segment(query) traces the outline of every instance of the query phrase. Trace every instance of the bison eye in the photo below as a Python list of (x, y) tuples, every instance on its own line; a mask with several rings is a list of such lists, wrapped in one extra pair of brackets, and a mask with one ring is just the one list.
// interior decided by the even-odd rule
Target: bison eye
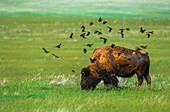
[(87, 77), (82, 77), (82, 81), (88, 80), (87, 79)]

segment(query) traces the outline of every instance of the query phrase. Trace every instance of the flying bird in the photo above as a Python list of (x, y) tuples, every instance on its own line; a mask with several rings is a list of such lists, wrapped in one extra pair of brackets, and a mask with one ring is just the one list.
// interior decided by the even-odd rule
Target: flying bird
[(127, 28), (125, 29), (128, 31), (131, 29)]
[(85, 27), (86, 26), (81, 26), (81, 29), (84, 29)]
[(112, 49), (115, 45), (116, 44), (111, 44)]
[(45, 48), (41, 48), (46, 52), (44, 53), (49, 53), (51, 51), (47, 51)]
[(147, 48), (147, 44), (146, 46), (140, 46), (141, 48), (146, 49)]
[(98, 33), (100, 31), (96, 30), (95, 30), (94, 34)]
[(121, 35), (122, 39), (124, 36), (124, 34), (122, 32)]
[(150, 32), (146, 32), (152, 34), (155, 32), (153, 31), (148, 31)]
[(57, 55), (53, 54), (52, 54), (54, 57), (59, 58)]
[(137, 47), (136, 46), (136, 50), (143, 50), (141, 48)]
[(108, 26), (107, 27), (109, 30), (110, 33), (112, 30), (112, 28)]
[(90, 34), (89, 30), (86, 35), (87, 36), (91, 35)]
[(149, 37), (150, 39), (150, 34), (149, 33), (146, 34), (148, 39)]
[(57, 48), (61, 48), (61, 42), (59, 45), (55, 46)]
[(92, 22), (89, 23), (90, 25), (91, 26), (95, 24)]
[(103, 21), (103, 24), (106, 24), (107, 22), (108, 21)]
[(97, 30), (95, 30), (94, 34), (102, 35), (101, 34), (103, 33)]
[(101, 35), (102, 33), (103, 32), (98, 32), (98, 35)]
[(140, 31), (142, 33), (143, 33), (147, 30), (145, 29), (143, 29), (141, 26)]
[(70, 38), (73, 38), (73, 33), (71, 33), (70, 36)]
[(79, 36), (85, 38), (86, 38), (85, 35), (85, 33), (84, 33)]
[(124, 29), (118, 29), (121, 31), (118, 33), (123, 33)]
[(84, 46), (92, 47), (93, 44), (87, 44)]
[(73, 73), (75, 73), (75, 70), (72, 70)]
[(103, 20), (101, 17), (97, 20), (100, 22)]
[(100, 37), (100, 39), (104, 39), (103, 40), (104, 45), (107, 41), (107, 39), (103, 37)]
[(125, 29), (118, 29), (121, 31), (117, 33), (120, 33), (122, 38), (124, 37), (124, 32), (123, 34), (124, 30)]
[(85, 54), (87, 51), (87, 49), (84, 48), (83, 51)]
[(97, 60), (94, 58), (95, 59), (90, 58), (91, 63), (93, 63)]
[(82, 26), (81, 28), (83, 33), (84, 31), (85, 33), (85, 26)]

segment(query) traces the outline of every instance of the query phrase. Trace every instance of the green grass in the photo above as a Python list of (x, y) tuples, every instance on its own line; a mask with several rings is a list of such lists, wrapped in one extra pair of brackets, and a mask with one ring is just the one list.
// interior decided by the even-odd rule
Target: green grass
[[(108, 111), (117, 111), (115, 112), (126, 111), (157, 112), (161, 111), (166, 112), (170, 111), (169, 102), (170, 104), (170, 81), (169, 77), (170, 69), (170, 43), (170, 19), (106, 19), (109, 23), (106, 25), (102, 25), (97, 22), (97, 18), (90, 19), (82, 18), (55, 18), (51, 19), (43, 18), (0, 18), (0, 98), (0, 111), (5, 112), (32, 111), (36, 111), (44, 112), (48, 111), (88, 112), (86, 111), (94, 112), (99, 111), (103, 112)], [(89, 64), (89, 58), (95, 48), (113, 44), (111, 43), (133, 49), (138, 46), (143, 45), (149, 45), (146, 50), (149, 54), (151, 61), (150, 72), (152, 79), (152, 90), (147, 90), (145, 81), (140, 90), (136, 90), (137, 79), (136, 75), (128, 79), (124, 79), (119, 85), (121, 86), (114, 90), (105, 90), (102, 82), (99, 84), (96, 90), (92, 91), (82, 91), (80, 88), (80, 73), (81, 69)], [(91, 34), (88, 38), (84, 39), (80, 38), (81, 31), (80, 27), (83, 25), (86, 26), (88, 30), (92, 32), (96, 29), (100, 30), (104, 33), (102, 36), (107, 38), (108, 42), (104, 45), (97, 35)], [(68, 79), (69, 83), (63, 86), (49, 85), (50, 81), (55, 80), (60, 81), (64, 79)], [(154, 34), (148, 39), (145, 34), (138, 33), (141, 26), (150, 31), (154, 30)], [(125, 33), (125, 38), (120, 38), (118, 32), (120, 28), (131, 28), (131, 31)], [(44, 47), (62, 58), (58, 59), (54, 58), (51, 54), (45, 54), (41, 47)], [(86, 47), (88, 51), (86, 54), (83, 53), (84, 43), (95, 43), (91, 48)], [(106, 26), (108, 25), (113, 28), (113, 33), (108, 33)], [(60, 43), (62, 44), (61, 49), (56, 49), (52, 47)], [(89, 27), (89, 22), (91, 21), (95, 22), (95, 26)], [(73, 39), (69, 39), (69, 35), (73, 32), (74, 34)], [(71, 72), (73, 68), (76, 72), (75, 73)]]

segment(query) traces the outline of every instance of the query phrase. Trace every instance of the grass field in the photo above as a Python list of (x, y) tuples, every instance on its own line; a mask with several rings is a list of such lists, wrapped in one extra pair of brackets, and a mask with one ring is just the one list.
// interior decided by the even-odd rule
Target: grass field
[[(97, 22), (97, 18), (85, 19), (87, 18), (17, 18), (0, 18), (0, 98), (0, 111), (3, 112), (48, 112), (46, 111), (55, 112), (110, 112), (132, 111), (135, 112), (139, 111), (142, 112), (170, 112), (170, 75), (169, 77), (170, 69), (170, 19), (105, 19), (109, 22), (105, 25)], [(140, 90), (136, 90), (137, 79), (136, 75), (128, 79), (121, 79), (119, 85), (120, 87), (114, 90), (110, 90), (106, 91), (102, 83), (99, 84), (96, 90), (92, 91), (82, 91), (80, 88), (80, 72), (82, 68), (88, 65), (90, 61), (89, 58), (95, 48), (102, 47), (108, 45), (109, 47), (112, 43), (129, 48), (134, 49), (138, 46), (143, 45), (149, 45), (146, 50), (149, 54), (151, 62), (150, 70), (150, 74), (152, 78), (152, 86), (151, 90), (147, 90), (145, 81)], [(92, 34), (85, 39), (78, 37), (81, 33), (81, 26), (85, 25), (88, 31), (93, 32), (97, 29), (103, 32), (102, 36), (107, 38), (108, 42), (105, 44), (100, 40), (98, 35)], [(146, 35), (139, 32), (141, 26), (147, 29), (147, 31), (154, 31), (154, 34), (148, 39)], [(54, 80), (59, 81), (65, 80), (66, 79), (69, 81), (64, 85), (50, 85), (50, 82)], [(130, 28), (130, 31), (125, 32), (125, 37), (121, 38), (118, 32), (120, 28)], [(94, 45), (90, 48), (83, 46), (88, 43), (94, 43)], [(105, 26), (111, 26), (113, 30), (110, 34)], [(46, 54), (42, 49), (44, 47), (52, 52)], [(60, 49), (54, 48), (54, 46), (60, 43), (62, 44)], [(94, 21), (95, 25), (90, 27), (89, 24), (90, 21)], [(73, 31), (74, 34), (73, 39), (68, 38)], [(87, 48), (87, 53), (83, 54), (83, 48)], [(51, 55), (53, 53), (60, 57), (59, 59)], [(75, 73), (71, 72), (75, 69)]]

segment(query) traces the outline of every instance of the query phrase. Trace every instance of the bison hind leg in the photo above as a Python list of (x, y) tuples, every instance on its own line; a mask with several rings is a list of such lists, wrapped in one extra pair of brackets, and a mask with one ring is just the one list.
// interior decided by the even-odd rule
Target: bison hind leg
[(151, 83), (151, 78), (149, 74), (149, 62), (147, 63), (142, 66), (141, 67), (136, 73), (138, 78), (138, 87), (139, 89), (142, 84), (143, 82), (144, 77), (147, 83), (148, 88), (150, 89)]
[(138, 84), (137, 88), (139, 89), (143, 82), (144, 77), (147, 83), (148, 89), (150, 89), (151, 85), (151, 78), (149, 74), (142, 76), (144, 75), (141, 75), (137, 74), (138, 80)]
[(148, 74), (144, 76), (144, 77), (147, 82), (148, 89), (152, 88), (151, 87), (151, 76)]

